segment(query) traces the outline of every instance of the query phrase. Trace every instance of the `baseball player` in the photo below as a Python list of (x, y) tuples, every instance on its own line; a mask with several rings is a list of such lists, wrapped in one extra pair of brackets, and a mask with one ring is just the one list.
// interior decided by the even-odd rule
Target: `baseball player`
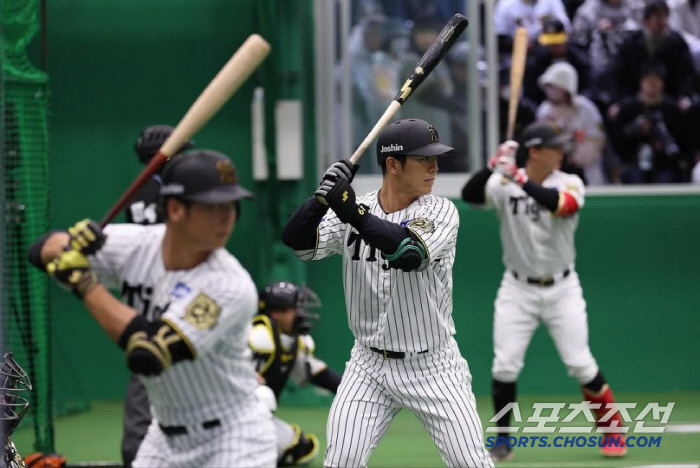
[[(276, 282), (266, 286), (259, 296), (259, 313), (253, 320), (253, 326), (249, 339), (249, 345), (252, 349), (255, 366), (262, 383), (256, 393), (266, 401), (270, 410), (275, 411), (281, 393), (290, 377), (299, 385), (309, 382), (336, 393), (341, 379), (340, 375), (328, 367), (325, 363), (314, 356), (315, 344), (309, 333), (318, 318), (318, 314), (309, 310), (320, 308), (320, 302), (316, 293), (307, 287), (301, 287), (289, 282)], [(291, 466), (305, 464), (317, 456), (320, 443), (314, 434), (305, 434), (297, 424), (290, 424), (275, 417), (274, 421), (277, 435), (278, 466)]]
[(2, 425), (0, 429), (0, 436), (2, 436), (2, 456), (0, 463), (4, 468), (24, 468), (25, 464), (21, 456), (16, 449), (11, 437), (12, 433), (19, 423), (28, 409), (29, 401), (26, 394), (33, 389), (28, 375), (14, 359), (11, 353), (5, 353), (0, 364), (0, 418)]
[(366, 466), (369, 458), (397, 413), (405, 407), (418, 416), (437, 447), (446, 466), (493, 467), (483, 443), (482, 430), (471, 388), (471, 375), (453, 337), (455, 330), (452, 315), (452, 274), (459, 220), (457, 210), (451, 201), (431, 194), (438, 168), (438, 160), (453, 152), (452, 148), (441, 143), (436, 128), (423, 120), (407, 119), (388, 125), (377, 140), (377, 158), (383, 174), (382, 188), (357, 198), (350, 183), (357, 167), (345, 159), (328, 167), (318, 191), (292, 215), (283, 231), (283, 241), (304, 261), (321, 259), (336, 254), (343, 256), (343, 280), (349, 325), (355, 337), (355, 343), (330, 411), (327, 429), (327, 447), (324, 462), (325, 467)]
[[(582, 386), (583, 396), (587, 401), (602, 405), (595, 411), (598, 427), (614, 427), (623, 423), (617, 411), (610, 420), (606, 404), (614, 403), (612, 393), (589, 348), (586, 306), (575, 266), (574, 234), (578, 224), (578, 212), (584, 205), (584, 186), (580, 177), (559, 171), (563, 158), (563, 146), (568, 139), (548, 123), (534, 123), (523, 130), (522, 147), (526, 153), (525, 168), (518, 169), (514, 159), (518, 144), (512, 140), (502, 144), (486, 168), (474, 174), (463, 188), (462, 198), (469, 203), (495, 208), (500, 220), (500, 231), (505, 271), (495, 302), (494, 328), (493, 332), (495, 353), (492, 370), (493, 381), (492, 394), (496, 415), (516, 398), (516, 382), (524, 363), (525, 352), (537, 327), (544, 322), (570, 375)], [(623, 456), (626, 451), (623, 434), (604, 435), (601, 449), (605, 456)], [(511, 460), (514, 454), (506, 444), (498, 444), (491, 450), (493, 460)], [(508, 437), (510, 411), (498, 420), (499, 436)]]
[[(158, 209), (158, 201), (161, 182), (160, 174), (155, 174), (133, 195), (125, 209), (126, 222), (147, 225), (163, 222), (163, 216)], [(139, 161), (144, 165), (148, 164), (174, 130), (170, 125), (153, 125), (144, 128), (140, 133), (134, 145), (134, 150)], [(193, 140), (188, 140), (178, 152), (181, 152), (194, 146)]]
[[(147, 392), (137, 375), (132, 374), (128, 383), (124, 406), (123, 433), (121, 447), (122, 460), (125, 468), (130, 468), (139, 446), (146, 434), (152, 420)], [(160, 195), (161, 179), (160, 174), (156, 174), (147, 180), (143, 187), (136, 192), (125, 209), (126, 222), (147, 225), (164, 222), (162, 210), (157, 207)], [(139, 161), (144, 165), (148, 164), (173, 131), (173, 127), (165, 125), (154, 125), (145, 128), (141, 131), (134, 145), (134, 150)], [(130, 289), (123, 294), (128, 295), (134, 294), (141, 296), (141, 300), (148, 300), (148, 292), (141, 289), (135, 290)], [(194, 147), (194, 143), (190, 139), (178, 152)]]
[[(225, 154), (210, 150), (191, 150), (171, 158), (162, 172), (161, 194), (166, 222), (159, 225), (112, 224), (101, 231), (96, 223), (84, 220), (64, 232), (49, 233), (31, 246), (30, 257), (32, 262), (81, 299), (98, 323), (125, 352), (128, 368), (140, 377), (148, 392), (153, 420), (133, 462), (133, 467), (268, 467), (276, 464), (274, 428), (270, 412), (254, 394), (257, 382), (247, 341), (257, 302), (257, 291), (249, 274), (224, 247), (236, 222), (238, 201), (253, 195), (239, 185), (234, 166)], [(148, 295), (125, 294), (120, 301), (113, 297), (107, 287), (127, 292), (140, 289)]]

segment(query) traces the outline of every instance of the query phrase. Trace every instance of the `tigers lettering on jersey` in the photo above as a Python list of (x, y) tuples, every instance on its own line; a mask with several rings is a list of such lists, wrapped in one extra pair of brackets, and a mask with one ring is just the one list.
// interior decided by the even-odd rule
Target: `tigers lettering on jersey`
[(542, 205), (531, 197), (526, 195), (518, 196), (511, 196), (509, 198), (509, 205), (511, 206), (513, 215), (523, 214), (530, 217), (535, 222), (540, 219), (540, 212), (547, 209)]
[(153, 291), (153, 287), (141, 284), (130, 284), (126, 280), (122, 281), (121, 296), (124, 302), (131, 307), (137, 310), (142, 315), (148, 318), (150, 318), (148, 314), (151, 304)]

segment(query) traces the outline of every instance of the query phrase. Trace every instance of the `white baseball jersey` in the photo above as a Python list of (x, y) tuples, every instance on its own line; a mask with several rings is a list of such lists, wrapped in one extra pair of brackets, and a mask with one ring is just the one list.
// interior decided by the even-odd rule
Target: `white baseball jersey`
[[(233, 420), (244, 423), (253, 416), (261, 429), (260, 452), (265, 454), (265, 444), (269, 444), (269, 455), (275, 460), (274, 440), (267, 440), (264, 431), (273, 432), (270, 415), (254, 394), (257, 383), (247, 343), (251, 320), (257, 309), (257, 291), (248, 273), (232, 255), (222, 248), (213, 251), (205, 261), (190, 270), (166, 270), (163, 263), (161, 245), (165, 231), (165, 225), (142, 226), (131, 224), (114, 224), (104, 228), (107, 239), (103, 248), (89, 261), (101, 282), (108, 288), (120, 290), (124, 301), (150, 320), (158, 318), (168, 321), (186, 338), (195, 355), (194, 359), (177, 363), (156, 377), (140, 377), (148, 392), (152, 412), (157, 423), (164, 426), (190, 426), (219, 418), (224, 429), (231, 426), (227, 421)], [(209, 455), (205, 452), (197, 463), (202, 466)], [(154, 445), (144, 448), (143, 443), (139, 451), (153, 452)], [(162, 439), (162, 434), (155, 436), (149, 432), (148, 438)], [(247, 459), (249, 466), (257, 465), (259, 461)], [(237, 448), (242, 452), (252, 449), (248, 448)]]
[[(500, 233), (503, 252), (503, 262), (506, 268), (526, 277), (547, 277), (572, 267), (575, 261), (574, 235), (578, 224), (578, 214), (562, 217), (554, 215), (531, 197), (517, 184), (511, 182), (500, 174), (495, 173), (489, 177), (486, 187), (486, 206), (496, 208), (500, 221)], [(584, 186), (580, 177), (555, 170), (545, 179), (542, 186), (566, 191), (576, 199), (580, 209), (584, 205)]]
[(452, 274), (459, 221), (458, 213), (453, 203), (445, 198), (429, 195), (421, 196), (405, 209), (389, 214), (384, 212), (378, 201), (378, 190), (357, 198), (357, 202), (369, 206), (369, 213), (385, 220), (406, 226), (423, 240), (429, 255), (429, 266), (419, 272), (405, 272), (390, 267), (374, 247), (369, 246), (351, 226), (341, 222), (330, 209), (319, 225), (318, 242), (315, 250), (297, 251), (297, 256), (303, 260), (317, 260), (336, 254), (343, 254), (343, 279), (349, 325), (356, 339), (365, 346), (395, 351), (418, 352), (436, 347), (455, 333), (452, 315)]

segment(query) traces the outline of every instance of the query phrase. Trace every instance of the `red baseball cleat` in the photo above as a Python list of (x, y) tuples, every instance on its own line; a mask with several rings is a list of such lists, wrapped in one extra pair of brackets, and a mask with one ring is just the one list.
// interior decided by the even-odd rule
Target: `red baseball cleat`
[(621, 457), (625, 456), (627, 448), (625, 441), (625, 436), (622, 434), (615, 434), (612, 433), (604, 435), (601, 445), (601, 452), (603, 456), (608, 457)]

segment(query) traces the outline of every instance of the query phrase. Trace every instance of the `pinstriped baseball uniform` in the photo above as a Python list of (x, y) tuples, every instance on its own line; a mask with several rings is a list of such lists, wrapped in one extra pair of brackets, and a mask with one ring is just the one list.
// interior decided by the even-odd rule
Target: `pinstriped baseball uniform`
[[(383, 212), (376, 191), (358, 198), (358, 203), (368, 206), (370, 214), (407, 227), (421, 239), (428, 251), (429, 263), (423, 271), (405, 272), (389, 267), (379, 252), (365, 243), (351, 226), (340, 221), (330, 209), (318, 227), (318, 242), (315, 250), (295, 251), (301, 260), (318, 260), (337, 253), (343, 256), (343, 276), (348, 322), (356, 341), (329, 415), (327, 448), (324, 465), (332, 467), (366, 466), (370, 455), (385, 433), (392, 419), (401, 408), (407, 408), (417, 415), (435, 443), (446, 466), (493, 466), (483, 446), (482, 430), (471, 389), (471, 375), (453, 337), (455, 330), (452, 318), (452, 273), (459, 220), (455, 206), (447, 199), (431, 195), (419, 196), (408, 208), (389, 214)], [(402, 360), (387, 359), (369, 348), (408, 353)]]
[[(133, 467), (158, 467), (189, 466), (231, 467), (276, 466), (274, 431), (270, 414), (254, 394), (257, 383), (247, 342), (251, 320), (257, 309), (257, 291), (248, 273), (226, 249), (214, 250), (206, 260), (193, 269), (166, 271), (162, 259), (161, 244), (165, 230), (165, 225), (143, 226), (123, 224), (105, 227), (107, 242), (96, 256), (90, 258), (91, 264), (104, 286), (123, 291), (124, 300), (151, 320), (158, 318), (169, 323), (185, 337), (196, 359), (177, 363), (157, 377), (140, 377), (148, 391), (154, 420), (137, 454)], [(185, 426), (187, 434), (166, 437), (161, 426)]]
[[(544, 321), (569, 372), (580, 384), (586, 384), (595, 377), (599, 369), (589, 347), (586, 305), (578, 277), (574, 269), (575, 257), (574, 235), (578, 224), (578, 213), (564, 217), (555, 216), (526, 194), (518, 184), (508, 182), (501, 174), (492, 174), (486, 184), (486, 207), (496, 208), (500, 223), (500, 231), (505, 271), (495, 303), (494, 338), (495, 355), (492, 372), (494, 378), (502, 382), (515, 382), (523, 366), (526, 349), (540, 321)], [(541, 186), (565, 191), (575, 198), (580, 210), (584, 203), (584, 185), (578, 176), (555, 170), (544, 181)], [(555, 283), (545, 288), (527, 282), (527, 278), (552, 278)]]

